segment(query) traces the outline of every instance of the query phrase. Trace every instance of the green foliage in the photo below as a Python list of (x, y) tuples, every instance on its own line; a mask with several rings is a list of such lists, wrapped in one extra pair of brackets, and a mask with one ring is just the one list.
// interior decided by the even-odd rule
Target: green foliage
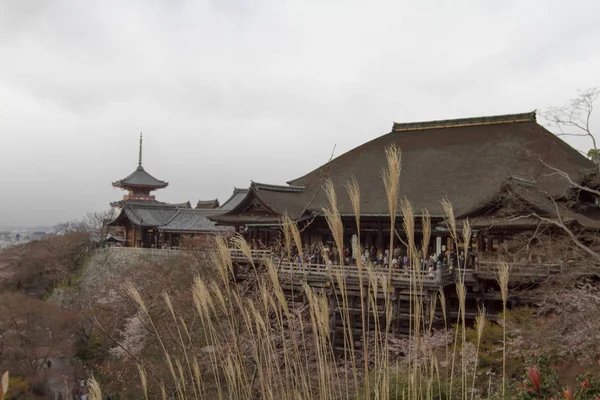
[(13, 397), (19, 398), (23, 398), (22, 396), (26, 395), (30, 390), (30, 386), (29, 382), (25, 379), (21, 377), (12, 377), (12, 375), (9, 379), (8, 391), (6, 396), (7, 400)]
[[(527, 369), (535, 367), (539, 370), (541, 378), (541, 387), (540, 398), (564, 398), (563, 394), (564, 388), (559, 381), (559, 376), (556, 370), (552, 366), (556, 359), (549, 354), (541, 354), (528, 361), (527, 366), (521, 369), (521, 378), (514, 386), (513, 391), (515, 399), (522, 400), (531, 400), (538, 399), (538, 395), (534, 387), (527, 374)], [(586, 373), (588, 374), (578, 376), (576, 380), (576, 385), (572, 387), (574, 399), (579, 400), (595, 400), (600, 398), (600, 374)]]
[(527, 362), (527, 367), (522, 368), (522, 379), (514, 386), (514, 398), (521, 400), (538, 399), (538, 394), (529, 378), (527, 374), (527, 369), (535, 367), (539, 370), (541, 378), (541, 390), (540, 394), (541, 398), (548, 398), (555, 397), (562, 392), (557, 372), (551, 365), (554, 360), (552, 356), (548, 354), (542, 354)]
[(92, 362), (99, 362), (105, 358), (110, 347), (110, 345), (107, 341), (103, 340), (103, 336), (95, 330), (92, 330), (89, 334), (80, 336), (76, 344), (76, 357), (85, 362), (89, 361)]
[[(502, 364), (502, 352), (503, 330), (502, 326), (489, 320), (485, 325), (482, 336), (479, 351), (479, 368), (484, 369), (492, 369), (500, 372)], [(532, 324), (532, 319), (535, 313), (534, 309), (527, 307), (521, 307), (506, 311), (506, 319), (507, 325), (515, 325), (522, 329), (528, 329)], [(523, 360), (517, 359), (511, 359), (507, 369), (507, 372), (509, 376), (519, 373), (519, 369), (523, 368)], [(477, 333), (475, 329), (471, 328), (466, 328), (466, 338), (469, 343), (477, 344)], [(498, 321), (502, 321), (503, 317), (501, 312), (498, 317)], [(510, 338), (510, 330), (506, 333)]]
[[(479, 367), (483, 369), (492, 367), (495, 369), (502, 366), (502, 351), (503, 329), (500, 325), (488, 322), (484, 327), (479, 350)], [(466, 333), (467, 341), (471, 343), (477, 343), (477, 332), (472, 328), (467, 328)]]
[[(531, 327), (534, 316), (536, 312), (535, 309), (528, 307), (516, 307), (515, 309), (506, 309), (506, 320), (508, 325), (513, 324), (517, 325), (522, 328)], [(503, 316), (500, 312), (499, 319)]]
[[(403, 371), (400, 374), (392, 373), (390, 377), (390, 391), (389, 400), (405, 400), (408, 390), (408, 385), (406, 373), (407, 372)], [(423, 398), (440, 399), (447, 399), (449, 392), (449, 385), (447, 386), (442, 382), (437, 381), (437, 379), (433, 379), (429, 384), (425, 383), (421, 386), (423, 391), (429, 389), (429, 393), (421, 393)], [(460, 393), (461, 383), (459, 380), (455, 380), (453, 393)], [(370, 398), (376, 398), (372, 392)]]
[(577, 387), (574, 389), (575, 393), (575, 398), (579, 400), (594, 400), (600, 398), (600, 374), (596, 374), (586, 373), (588, 374), (577, 376)]

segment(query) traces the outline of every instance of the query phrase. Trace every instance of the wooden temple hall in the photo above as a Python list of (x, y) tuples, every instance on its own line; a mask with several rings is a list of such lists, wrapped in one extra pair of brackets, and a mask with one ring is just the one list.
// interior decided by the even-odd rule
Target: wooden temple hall
[[(252, 182), (245, 196), (231, 209), (209, 218), (222, 226), (229, 226), (244, 234), (253, 249), (269, 248), (281, 239), (280, 220), (285, 213), (298, 222), (304, 245), (307, 249), (318, 243), (333, 245), (333, 240), (323, 214), (323, 208), (328, 205), (322, 186), (325, 178), (331, 179), (335, 186), (344, 227), (344, 247), (351, 247), (351, 237), (357, 233), (353, 210), (345, 185), (355, 176), (360, 188), (360, 235), (362, 247), (369, 249), (372, 256), (386, 253), (390, 238), (390, 223), (387, 198), (380, 172), (387, 166), (384, 151), (387, 145), (395, 144), (402, 149), (402, 170), (400, 180), (400, 198), (406, 198), (412, 202), (417, 218), (417, 244), (420, 240), (420, 215), (426, 208), (432, 216), (432, 235), (429, 254), (434, 255), (455, 250), (444, 220), (440, 201), (445, 197), (452, 203), (459, 227), (467, 217), (473, 230), (471, 250), (481, 260), (492, 257), (503, 249), (503, 244), (517, 234), (536, 231), (544, 222), (538, 217), (559, 218), (568, 226), (593, 232), (600, 228), (600, 215), (595, 198), (575, 189), (564, 176), (555, 172), (552, 167), (564, 172), (577, 184), (593, 183), (598, 168), (584, 156), (537, 123), (535, 111), (529, 113), (413, 123), (394, 123), (391, 132), (359, 146), (306, 174), (281, 185)], [(396, 229), (402, 237), (402, 217), (397, 215)]]
[[(376, 319), (383, 325), (385, 316), (378, 299), (376, 315), (368, 304), (362, 307), (369, 299), (361, 296), (359, 271), (351, 259), (360, 255), (343, 255), (349, 260), (342, 265), (335, 258), (333, 239), (323, 214), (328, 202), (322, 187), (326, 178), (330, 178), (336, 188), (338, 207), (343, 223), (345, 248), (351, 247), (351, 239), (357, 232), (353, 209), (345, 186), (354, 176), (360, 188), (360, 235), (362, 248), (369, 249), (369, 259), (377, 262), (374, 273), (391, 278), (392, 329), (402, 335), (410, 331), (412, 274), (400, 265), (382, 266), (380, 260), (388, 249), (391, 257), (406, 255), (406, 247), (387, 249), (391, 233), (387, 198), (380, 172), (386, 167), (385, 148), (394, 143), (402, 149), (402, 166), (399, 198), (406, 198), (412, 202), (416, 218), (416, 245), (420, 245), (422, 238), (420, 216), (426, 208), (431, 216), (432, 234), (428, 253), (435, 258), (421, 261), (421, 269), (413, 268), (423, 284), (422, 300), (425, 311), (443, 287), (450, 318), (456, 317), (458, 306), (455, 284), (459, 271), (466, 285), (466, 319), (472, 320), (481, 304), (492, 314), (501, 310), (502, 303), (496, 275), (499, 259), (511, 263), (510, 287), (534, 286), (552, 274), (560, 274), (575, 251), (571, 242), (560, 249), (553, 235), (552, 247), (556, 250), (550, 257), (533, 257), (529, 247), (535, 245), (534, 237), (540, 233), (567, 236), (549, 221), (559, 220), (585, 240), (588, 233), (591, 242), (600, 228), (600, 215), (597, 198), (575, 188), (566, 177), (576, 184), (598, 187), (597, 166), (536, 122), (535, 112), (519, 114), (414, 123), (394, 123), (391, 131), (343, 154), (314, 170), (283, 185), (277, 185), (252, 182), (241, 200), (229, 210), (209, 218), (222, 226), (229, 226), (244, 235), (254, 250), (252, 254), (255, 263), (266, 257), (278, 257), (282, 252), (271, 253), (282, 240), (280, 220), (286, 214), (298, 223), (308, 259), (277, 259), (280, 283), (289, 301), (306, 302), (303, 283), (328, 296), (332, 337), (337, 346), (344, 341), (344, 308), (348, 307), (353, 332), (361, 332), (363, 309), (369, 310), (369, 321)], [(444, 197), (452, 203), (458, 227), (468, 218), (473, 232), (469, 253), (475, 256), (461, 260), (461, 249), (455, 249), (445, 222), (441, 202)], [(241, 251), (232, 250), (236, 280), (244, 280), (253, 276), (251, 263)], [(319, 242), (330, 248), (330, 263), (312, 256)], [(526, 237), (526, 256), (507, 247), (518, 237)], [(527, 296), (510, 294), (508, 307), (529, 301)], [(403, 242), (407, 239), (402, 229), (402, 216), (396, 216), (396, 229)], [(437, 302), (434, 323), (443, 324), (443, 311)], [(342, 289), (347, 292), (347, 305), (339, 304), (336, 295)], [(343, 289), (335, 277), (342, 275), (345, 282)]]
[(168, 182), (157, 179), (146, 171), (142, 165), (142, 136), (140, 133), (139, 154), (137, 168), (126, 177), (113, 183), (113, 187), (126, 191), (122, 200), (110, 204), (119, 210), (117, 218), (107, 224), (119, 233), (126, 247), (163, 248), (177, 249), (211, 245), (215, 235), (222, 234), (227, 235), (233, 233), (233, 228), (225, 226), (218, 226), (209, 217), (216, 216), (231, 210), (237, 206), (247, 193), (246, 189), (234, 189), (232, 196), (222, 205), (217, 199), (204, 201), (200, 199), (194, 208), (189, 201), (181, 203), (169, 203), (157, 201), (153, 192), (168, 187)]

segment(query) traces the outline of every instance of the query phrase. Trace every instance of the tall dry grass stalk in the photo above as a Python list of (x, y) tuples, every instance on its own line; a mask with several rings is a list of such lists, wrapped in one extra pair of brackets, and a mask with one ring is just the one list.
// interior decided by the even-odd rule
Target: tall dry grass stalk
[[(394, 236), (397, 212), (399, 201), (400, 178), (402, 165), (402, 153), (399, 147), (394, 144), (385, 147), (386, 168), (381, 171), (382, 178), (386, 194), (390, 221), (389, 262), (394, 248)], [(392, 308), (390, 295), (391, 273), (392, 268), (389, 268), (387, 281), (383, 289), (386, 317), (386, 321), (384, 335), (384, 342), (382, 347), (383, 355), (383, 361), (385, 365), (389, 365), (389, 334)], [(387, 389), (390, 381), (389, 370), (385, 368), (382, 375), (382, 379), (381, 390), (389, 396)]]
[[(466, 293), (467, 289), (465, 285), (466, 271), (470, 243), (472, 231), (468, 220), (463, 221), (462, 235), (464, 258), (464, 265), (463, 270), (458, 273), (456, 287), (459, 304), (459, 309), (456, 324), (450, 382), (450, 399), (452, 394), (456, 352), (458, 341), (458, 331), (460, 328), (461, 334), (461, 341), (463, 352), (466, 341)], [(440, 201), (446, 225), (457, 253), (459, 252), (459, 236), (457, 228), (457, 223), (453, 207), (450, 201), (446, 197)], [(461, 387), (462, 391), (461, 396), (466, 399), (468, 397), (467, 366), (464, 357), (461, 357)], [(457, 262), (459, 258), (457, 254)]]
[(291, 230), (291, 226), (290, 222), (291, 220), (285, 212), (282, 218), (281, 217), (280, 223), (282, 231), (284, 238), (284, 244), (285, 248), (284, 251), (287, 256), (287, 260), (291, 260), (292, 245), (293, 237)]
[(389, 252), (393, 251), (395, 225), (399, 199), (400, 178), (402, 165), (402, 153), (399, 147), (394, 144), (385, 147), (386, 169), (382, 170), (381, 173), (385, 189), (390, 219), (390, 237)]
[(253, 259), (252, 252), (248, 243), (241, 235), (234, 235), (230, 240), (231, 246), (236, 249), (240, 250), (244, 256), (248, 259), (253, 269), (256, 270), (256, 266)]
[(503, 399), (505, 398), (506, 388), (506, 317), (508, 294), (510, 267), (506, 262), (502, 262), (498, 270), (497, 280), (500, 287), (502, 300), (503, 304), (503, 358), (502, 391), (502, 395)]
[(214, 250), (210, 253), (210, 257), (213, 265), (215, 266), (220, 277), (222, 282), (228, 282), (230, 278), (234, 278), (233, 264), (231, 259), (231, 255), (227, 241), (227, 239), (221, 236), (217, 236)]
[(349, 180), (345, 186), (349, 196), (351, 203), (355, 219), (357, 235), (360, 235), (360, 190), (358, 182), (354, 176)]
[(475, 391), (475, 384), (477, 373), (478, 357), (481, 341), (483, 334), (485, 326), (486, 320), (486, 312), (485, 307), (481, 307), (478, 312), (475, 319), (475, 328), (477, 336), (476, 352), (476, 356), (475, 363), (473, 370), (473, 374), (471, 390), (471, 400), (473, 400)]
[[(408, 366), (409, 375), (416, 379), (417, 371), (413, 369), (417, 367), (417, 360), (419, 352), (420, 324), (420, 312), (421, 308), (419, 303), (422, 297), (422, 285), (417, 284), (418, 276), (420, 277), (420, 271), (417, 270), (419, 263), (415, 262), (418, 258), (418, 253), (415, 244), (415, 219), (412, 204), (406, 199), (402, 199), (399, 203), (399, 205), (403, 221), (403, 227), (407, 240), (407, 255), (410, 265), (409, 300), (409, 338), (415, 341), (415, 345), (409, 347)], [(411, 397), (415, 395), (415, 382), (409, 380), (411, 383), (408, 388), (408, 396)], [(420, 293), (418, 291), (418, 286), (421, 287)]]
[(295, 221), (292, 220), (286, 215), (287, 222), (289, 226), (289, 231), (291, 235), (297, 250), (300, 257), (300, 259), (304, 259), (303, 245), (302, 244), (301, 235), (297, 225)]
[(426, 261), (429, 255), (428, 253), (432, 230), (431, 229), (431, 217), (429, 211), (424, 208), (421, 220), (422, 226), (423, 237), (421, 251), (422, 249), (422, 256)]
[(471, 237), (472, 233), (469, 221), (468, 219), (463, 221), (463, 243), (464, 261), (462, 279), (465, 280), (469, 257), (469, 250), (471, 241)]
[(333, 182), (329, 179), (327, 179), (324, 184), (324, 190), (329, 203), (327, 207), (322, 210), (332, 235), (337, 249), (339, 264), (344, 265), (344, 249), (343, 244), (344, 230), (341, 216), (338, 209), (337, 200), (337, 196)]
[[(456, 289), (459, 305), (455, 331), (454, 336), (454, 342), (450, 373), (450, 383), (449, 398), (452, 399), (455, 367), (456, 361), (456, 355), (458, 347), (458, 333), (461, 328), (461, 321), (465, 321), (465, 312), (464, 307), (466, 303), (466, 288), (463, 281), (458, 281), (456, 284)], [(462, 389), (461, 398), (465, 398), (465, 386), (464, 378), (466, 374), (465, 369), (466, 366), (463, 359), (461, 363), (461, 385)], [(463, 335), (462, 348), (464, 349), (465, 340)]]
[(91, 378), (87, 380), (86, 384), (88, 395), (88, 399), (91, 400), (103, 400), (102, 398), (102, 394), (101, 389), (99, 383), (94, 379), (96, 378), (92, 377)]
[(2, 375), (0, 382), (0, 400), (4, 400), (9, 388), (9, 372), (5, 371)]
[[(446, 298), (443, 287), (440, 287), (438, 291), (438, 295), (442, 312), (442, 315), (444, 323), (444, 331), (445, 353), (445, 360), (447, 363), (449, 359), (449, 355), (448, 340), (447, 341), (448, 334), (448, 328), (447, 307)], [(448, 384), (448, 368), (445, 368), (444, 371), (445, 372), (444, 377), (444, 384), (447, 388)]]
[(447, 227), (453, 241), (458, 243), (458, 238), (456, 222), (455, 216), (452, 204), (446, 197), (440, 201), (444, 217)]
[(142, 389), (144, 396), (145, 399), (148, 400), (148, 392), (147, 379), (146, 372), (144, 368), (144, 367), (139, 364), (137, 364), (138, 371), (140, 379)]
[[(354, 214), (356, 226), (356, 236), (353, 236), (351, 246), (352, 254), (357, 254), (357, 266), (359, 282), (361, 317), (361, 333), (363, 349), (363, 372), (367, 377), (369, 374), (369, 364), (368, 360), (369, 348), (367, 340), (367, 327), (366, 325), (368, 317), (365, 312), (365, 306), (364, 273), (361, 255), (362, 251), (360, 247), (360, 189), (356, 179), (353, 175), (352, 178), (347, 182), (346, 187), (351, 203)], [(367, 378), (364, 383), (366, 393), (370, 391), (369, 381)]]

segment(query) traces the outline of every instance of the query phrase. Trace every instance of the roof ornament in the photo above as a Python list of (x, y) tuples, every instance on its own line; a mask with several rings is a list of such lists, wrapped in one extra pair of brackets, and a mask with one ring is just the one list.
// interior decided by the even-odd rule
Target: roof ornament
[(138, 167), (142, 167), (142, 133), (140, 133), (139, 146), (139, 154)]

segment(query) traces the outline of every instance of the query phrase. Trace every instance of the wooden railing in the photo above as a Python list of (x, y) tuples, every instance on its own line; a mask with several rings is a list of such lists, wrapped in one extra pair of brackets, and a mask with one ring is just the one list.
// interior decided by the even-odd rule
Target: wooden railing
[[(280, 274), (296, 277), (335, 278), (339, 273), (343, 278), (358, 279), (360, 274), (358, 267), (354, 265), (346, 266), (291, 262), (281, 262), (274, 254), (267, 250), (252, 250), (251, 254), (254, 261), (259, 261), (266, 258), (272, 258), (278, 266)], [(479, 261), (474, 269), (449, 268), (445, 266), (434, 271), (417, 271), (415, 278), (426, 284), (446, 284), (454, 282), (459, 276), (464, 276), (468, 281), (479, 278), (488, 279), (495, 279), (501, 263), (496, 261)], [(537, 264), (513, 262), (508, 264), (510, 268), (510, 278), (515, 279), (538, 279), (561, 273), (564, 269), (564, 263), (543, 263)], [(402, 269), (392, 269), (391, 274), (392, 282), (410, 282), (411, 278), (410, 271)], [(235, 260), (246, 261), (247, 257), (241, 250), (231, 249), (231, 257)], [(379, 276), (388, 276), (390, 270), (380, 267), (373, 267), (372, 271)], [(369, 278), (369, 272), (363, 267), (362, 278), (366, 280)]]
[[(361, 274), (357, 266), (344, 266), (336, 265), (314, 264), (283, 262), (279, 264), (279, 271), (281, 275), (301, 276), (312, 277), (335, 278), (339, 276), (345, 278), (359, 279)], [(363, 268), (362, 273), (362, 277), (366, 282), (372, 274), (376, 276), (387, 276), (391, 275), (392, 282), (410, 282), (411, 278), (422, 281), (424, 283), (433, 283), (440, 284), (445, 279), (451, 278), (452, 282), (454, 280), (453, 275), (447, 271), (439, 270), (430, 272), (426, 271), (417, 271), (415, 276), (411, 277), (410, 271), (404, 270), (392, 269), (390, 274), (390, 269), (379, 267), (372, 267), (370, 273), (367, 268)]]
[[(518, 262), (508, 263), (510, 270), (509, 276), (526, 278), (527, 277), (533, 277), (531, 278), (548, 276), (562, 273), (564, 269), (564, 263), (538, 263), (538, 264)], [(474, 273), (478, 276), (497, 275), (501, 263), (492, 261), (479, 261), (477, 270)]]
[(188, 252), (184, 250), (168, 249), (144, 248), (126, 247), (106, 247), (104, 248), (100, 248), (95, 250), (96, 253), (107, 254), (105, 253), (120, 254), (127, 254), (144, 256), (159, 257), (169, 257), (178, 256)]
[[(562, 263), (540, 263), (536, 264), (519, 262), (508, 262), (510, 268), (509, 277), (510, 280), (538, 279), (548, 277), (552, 275), (561, 274), (564, 270), (565, 265)], [(474, 269), (457, 269), (455, 274), (463, 276), (468, 280), (479, 278), (488, 279), (497, 279), (499, 269), (502, 263), (497, 261), (479, 261)]]
[[(278, 258), (271, 252), (267, 250), (251, 250), (253, 261), (258, 261), (268, 258), (273, 258), (279, 269), (279, 275), (297, 277), (311, 277), (315, 279), (321, 278), (325, 279), (335, 278), (339, 275), (344, 278), (356, 279), (360, 279), (360, 273), (356, 265), (346, 266), (306, 263), (288, 262), (280, 262)], [(452, 272), (446, 269), (429, 272), (430, 271), (418, 271), (415, 278), (425, 283), (440, 284), (444, 281), (454, 281), (454, 276)], [(392, 269), (391, 274), (392, 282), (410, 282), (411, 276), (409, 270)], [(230, 249), (230, 254), (233, 260), (247, 261), (248, 257), (239, 249)], [(370, 270), (377, 276), (388, 276), (390, 271), (386, 268), (378, 267), (374, 267)], [(367, 268), (363, 268), (362, 277), (365, 281), (369, 278), (369, 272)]]
[[(251, 254), (254, 261), (258, 261), (262, 259), (273, 257), (273, 253), (269, 250), (251, 250)], [(242, 250), (236, 249), (230, 249), (230, 255), (232, 259), (240, 259), (247, 260), (247, 257)]]

